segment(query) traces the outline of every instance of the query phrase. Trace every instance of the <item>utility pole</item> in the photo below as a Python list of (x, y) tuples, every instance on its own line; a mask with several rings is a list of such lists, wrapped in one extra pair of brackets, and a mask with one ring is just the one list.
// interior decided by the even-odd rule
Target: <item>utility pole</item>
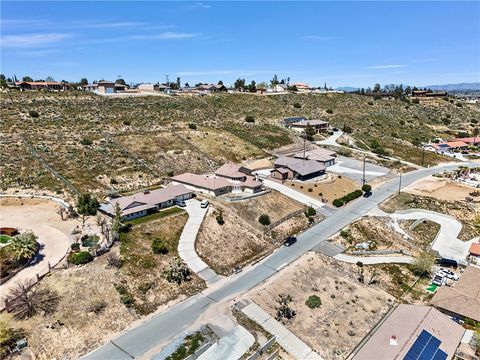
[(165, 75), (166, 80), (166, 84), (168, 87), (169, 81), (169, 75)]
[(401, 190), (402, 178), (402, 173), (400, 173), (399, 182), (399, 187), (398, 192), (400, 195)]
[(363, 170), (362, 185), (366, 184), (366, 179), (365, 175), (366, 167), (366, 156), (364, 156), (363, 163)]
[(425, 144), (422, 144), (422, 160), (421, 165), (424, 166), (425, 150)]

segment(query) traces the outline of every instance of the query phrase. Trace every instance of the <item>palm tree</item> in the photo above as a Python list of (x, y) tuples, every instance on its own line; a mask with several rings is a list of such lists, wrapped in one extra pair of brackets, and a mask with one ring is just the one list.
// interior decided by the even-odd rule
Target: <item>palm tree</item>
[(18, 235), (13, 238), (8, 246), (8, 250), (15, 257), (17, 261), (23, 260), (27, 260), (33, 257), (37, 250), (37, 241), (38, 237), (32, 232), (30, 231)]

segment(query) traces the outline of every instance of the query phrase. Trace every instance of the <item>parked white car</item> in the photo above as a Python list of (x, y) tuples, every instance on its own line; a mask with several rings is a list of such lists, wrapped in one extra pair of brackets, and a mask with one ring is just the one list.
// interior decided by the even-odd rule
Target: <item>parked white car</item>
[(437, 271), (437, 274), (440, 274), (447, 278), (452, 280), (457, 281), (459, 280), (459, 276), (453, 272), (447, 269), (441, 268)]
[(432, 283), (436, 285), (441, 286), (445, 284), (447, 280), (446, 277), (441, 274), (437, 273), (433, 276), (432, 281)]
[(205, 199), (206, 200), (201, 201), (200, 206), (202, 208), (207, 208), (209, 205), (209, 201)]

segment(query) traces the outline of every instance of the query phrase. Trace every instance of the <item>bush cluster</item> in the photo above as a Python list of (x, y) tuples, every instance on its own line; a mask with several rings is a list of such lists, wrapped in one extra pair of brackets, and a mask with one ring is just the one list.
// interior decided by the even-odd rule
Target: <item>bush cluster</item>
[(81, 265), (93, 261), (93, 256), (87, 251), (83, 251), (75, 253), (71, 253), (68, 258), (69, 262), (70, 262), (76, 265)]
[(341, 198), (338, 198), (332, 201), (333, 205), (337, 207), (340, 207), (357, 198), (361, 196), (362, 196), (363, 192), (360, 190), (356, 190), (354, 191), (349, 193)]
[(313, 309), (321, 306), (322, 304), (320, 297), (316, 295), (311, 295), (306, 301), (306, 305), (311, 309)]
[(267, 214), (264, 214), (260, 215), (260, 216), (258, 220), (260, 224), (265, 225), (270, 225), (271, 222), (269, 216)]
[(161, 238), (154, 238), (152, 241), (151, 248), (153, 253), (156, 254), (167, 254), (168, 252), (168, 250), (163, 241)]
[(248, 123), (253, 123), (255, 120), (253, 116), (249, 115), (245, 117), (245, 121)]
[(313, 207), (309, 206), (306, 211), (306, 213), (305, 213), (307, 217), (311, 217), (316, 215), (317, 212), (316, 211)]

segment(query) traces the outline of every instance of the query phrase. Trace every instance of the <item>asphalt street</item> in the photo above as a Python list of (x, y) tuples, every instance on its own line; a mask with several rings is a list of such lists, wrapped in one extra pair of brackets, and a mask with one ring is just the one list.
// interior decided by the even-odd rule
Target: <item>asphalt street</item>
[[(213, 303), (230, 299), (254, 287), (327, 239), (347, 225), (365, 214), (399, 190), (399, 176), (375, 189), (371, 197), (357, 199), (344, 208), (340, 209), (318, 224), (298, 236), (298, 242), (292, 247), (281, 247), (268, 257), (241, 273), (230, 278), (224, 279), (202, 293), (194, 296), (147, 320), (136, 327), (128, 330), (112, 341), (107, 343), (84, 357), (86, 359), (130, 359), (139, 358), (153, 348), (165, 343), (187, 328)], [(406, 186), (422, 178), (446, 170), (450, 170), (466, 163), (446, 165), (419, 170), (403, 175), (401, 183), (402, 187)]]

